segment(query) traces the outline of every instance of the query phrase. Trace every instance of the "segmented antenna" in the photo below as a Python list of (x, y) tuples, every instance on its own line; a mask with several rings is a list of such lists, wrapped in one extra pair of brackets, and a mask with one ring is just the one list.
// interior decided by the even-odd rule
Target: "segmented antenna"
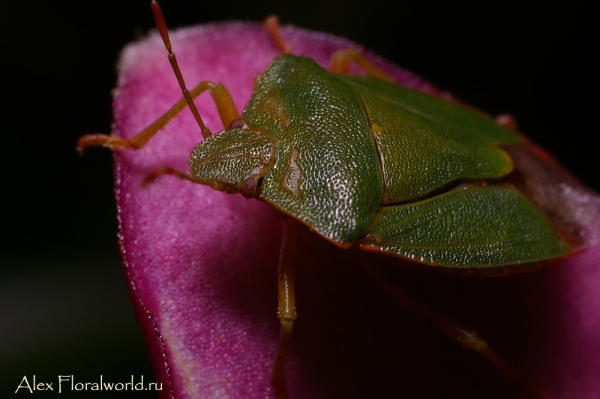
[(175, 56), (172, 50), (171, 43), (169, 38), (167, 26), (160, 6), (156, 0), (151, 0), (151, 8), (155, 22), (166, 48), (169, 53), (168, 58), (182, 91), (183, 95), (201, 130), (203, 137), (207, 138), (212, 135), (211, 131), (205, 126), (200, 115), (186, 86)]

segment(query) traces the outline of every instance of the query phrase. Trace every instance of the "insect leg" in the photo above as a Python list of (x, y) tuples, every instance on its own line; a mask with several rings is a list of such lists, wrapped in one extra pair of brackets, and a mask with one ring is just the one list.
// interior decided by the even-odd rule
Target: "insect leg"
[(289, 217), (285, 223), (284, 235), (280, 254), (278, 275), (278, 318), (280, 319), (281, 327), (280, 338), (275, 358), (271, 375), (271, 384), (275, 389), (276, 396), (280, 399), (286, 399), (287, 395), (285, 384), (285, 376), (284, 372), (285, 364), (285, 359), (293, 327), (293, 323), (297, 316), (296, 311), (294, 281), (294, 271), (295, 241), (293, 220)]
[[(187, 99), (183, 98), (158, 119), (140, 133), (129, 139), (125, 139), (117, 136), (100, 134), (91, 134), (82, 136), (78, 141), (77, 151), (81, 153), (85, 148), (93, 146), (102, 146), (110, 148), (114, 150), (133, 149), (138, 149), (144, 146), (157, 132), (163, 128), (182, 110), (187, 106)], [(229, 127), (232, 121), (240, 119), (239, 114), (228, 91), (221, 83), (216, 83), (207, 81), (203, 81), (190, 92), (190, 97), (195, 98), (208, 89), (215, 102), (221, 119), (225, 128)]]
[(383, 291), (390, 296), (406, 309), (418, 317), (427, 321), (439, 330), (467, 349), (475, 350), (487, 359), (507, 378), (515, 385), (535, 398), (542, 399), (552, 398), (522, 372), (510, 365), (495, 352), (475, 331), (468, 328), (434, 310), (391, 283), (384, 275), (377, 270), (364, 254), (356, 252), (355, 256), (359, 264)]
[(178, 176), (181, 180), (187, 180), (195, 183), (199, 183), (194, 179), (194, 177), (186, 173), (173, 168), (167, 166), (163, 166), (155, 171), (149, 175), (145, 176), (141, 183), (143, 187), (153, 182), (160, 176), (165, 174)]
[(332, 57), (331, 72), (343, 74), (349, 74), (349, 68), (351, 62), (355, 64), (364, 70), (371, 76), (387, 81), (394, 81), (391, 77), (377, 67), (357, 51), (352, 49), (347, 49), (345, 50), (341, 50), (335, 51)]
[[(349, 74), (349, 67), (350, 63), (354, 63), (364, 70), (370, 75), (388, 81), (394, 81), (391, 77), (377, 67), (355, 50), (350, 49), (334, 51), (332, 58), (331, 72)], [(273, 15), (265, 18), (264, 25), (273, 41), (281, 50), (283, 54), (292, 54), (293, 50), (290, 44), (285, 41), (281, 36), (279, 24), (279, 18)]]
[(168, 52), (168, 58), (182, 91), (184, 98), (177, 103), (168, 111), (150, 126), (129, 140), (118, 137), (99, 134), (87, 135), (80, 138), (78, 142), (77, 151), (81, 153), (86, 148), (92, 146), (104, 146), (116, 150), (140, 148), (184, 108), (187, 103), (196, 120), (205, 139), (212, 135), (209, 129), (205, 126), (195, 105), (193, 99), (202, 92), (209, 89), (215, 101), (225, 128), (229, 126), (231, 122), (240, 118), (235, 106), (228, 91), (220, 83), (202, 82), (190, 92), (186, 86), (174, 53), (173, 52), (165, 20), (160, 6), (156, 0), (152, 0), (151, 9), (158, 29), (164, 44)]
[(501, 114), (494, 118), (495, 122), (499, 125), (505, 127), (514, 131), (518, 131), (518, 123), (514, 116), (509, 114)]
[(279, 26), (279, 21), (278, 16), (272, 15), (267, 17), (264, 21), (264, 25), (267, 30), (273, 41), (281, 50), (283, 54), (292, 54), (292, 48), (281, 36)]

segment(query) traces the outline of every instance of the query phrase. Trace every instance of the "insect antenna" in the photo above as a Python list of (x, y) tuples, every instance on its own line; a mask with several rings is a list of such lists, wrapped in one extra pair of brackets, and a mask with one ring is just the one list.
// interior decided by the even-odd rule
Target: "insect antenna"
[(186, 86), (174, 53), (172, 49), (167, 27), (165, 19), (160, 6), (156, 0), (151, 0), (151, 8), (155, 22), (168, 53), (168, 58), (182, 91), (184, 97), (199, 126), (204, 138), (208, 138), (212, 135), (211, 131), (205, 126), (195, 105), (189, 91)]

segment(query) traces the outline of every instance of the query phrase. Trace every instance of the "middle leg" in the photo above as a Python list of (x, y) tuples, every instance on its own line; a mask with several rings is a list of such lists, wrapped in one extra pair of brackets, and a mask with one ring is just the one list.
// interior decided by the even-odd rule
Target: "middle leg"
[(294, 321), (297, 317), (295, 299), (295, 241), (293, 219), (288, 217), (285, 222), (283, 239), (279, 262), (278, 293), (279, 298), (278, 305), (278, 318), (280, 319), (281, 327), (280, 337), (271, 376), (271, 385), (275, 388), (275, 392), (278, 399), (287, 399), (286, 383), (284, 370), (285, 366), (285, 360), (293, 328)]

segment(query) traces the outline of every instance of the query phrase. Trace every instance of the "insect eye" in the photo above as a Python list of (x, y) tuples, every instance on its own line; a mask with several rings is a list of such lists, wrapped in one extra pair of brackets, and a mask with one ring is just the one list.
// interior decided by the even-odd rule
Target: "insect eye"
[(231, 122), (228, 128), (229, 129), (244, 128), (246, 125), (245, 121), (241, 118), (237, 119), (236, 119)]
[(258, 185), (258, 177), (257, 175), (253, 175), (249, 177), (248, 177), (240, 186), (239, 190), (242, 195), (247, 198), (253, 198), (255, 197)]

